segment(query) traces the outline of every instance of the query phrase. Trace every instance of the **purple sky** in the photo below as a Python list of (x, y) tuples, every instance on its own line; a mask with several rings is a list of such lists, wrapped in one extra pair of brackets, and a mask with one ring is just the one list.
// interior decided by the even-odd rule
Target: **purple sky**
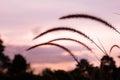
[[(109, 22), (115, 26), (119, 31), (120, 29), (120, 25), (119, 20), (120, 22), (120, 16), (113, 13), (120, 13), (120, 1), (118, 0), (67, 0), (49, 0), (51, 1), (45, 0), (2, 0), (4, 1), (0, 1), (0, 33), (2, 36), (5, 45), (9, 47), (6, 48), (6, 54), (13, 58), (15, 54), (19, 53), (24, 54), (28, 61), (35, 64), (39, 64), (39, 67), (44, 68), (42, 67), (46, 67), (47, 64), (52, 65), (50, 64), (55, 65), (59, 64), (60, 65), (65, 63), (62, 61), (68, 62), (69, 65), (71, 60), (71, 66), (65, 66), (64, 69), (66, 69), (69, 67), (71, 68), (75, 66), (72, 61), (71, 57), (63, 55), (61, 54), (65, 52), (64, 51), (58, 48), (54, 47), (51, 48), (53, 49), (47, 47), (47, 51), (45, 51), (46, 47), (44, 46), (38, 50), (35, 49), (35, 54), (28, 54), (22, 53), (29, 45), (33, 45), (42, 42), (58, 37), (68, 37), (75, 38), (81, 40), (87, 44), (94, 49), (94, 50), (99, 56), (97, 57), (102, 57), (100, 50), (96, 48), (96, 46), (89, 41), (85, 39), (82, 37), (78, 37), (78, 35), (76, 34), (72, 34), (69, 32), (64, 33), (62, 32), (58, 32), (49, 34), (34, 41), (32, 41), (32, 38), (47, 29), (59, 26), (69, 26), (73, 28), (77, 29), (87, 34), (99, 44), (97, 40), (98, 37), (100, 40), (104, 45), (108, 52), (113, 43), (114, 44), (119, 44), (120, 42), (119, 43), (120, 36), (112, 30), (97, 22), (89, 20), (84, 19), (78, 20), (80, 19), (62, 20), (64, 21), (58, 20), (59, 17), (70, 14), (83, 13), (97, 16)], [(79, 53), (79, 51), (85, 54), (79, 56), (77, 55), (79, 58), (83, 57), (88, 58), (92, 61), (94, 61), (93, 56), (94, 55), (89, 55), (89, 57), (86, 57), (86, 54), (90, 52), (86, 52), (86, 49), (83, 48), (83, 46), (79, 46), (75, 43), (69, 42), (71, 43), (63, 44), (68, 46), (66, 47), (71, 47), (70, 49), (74, 52)], [(117, 48), (112, 51), (117, 51), (114, 53), (116, 53), (120, 52)], [(76, 46), (77, 49), (74, 50), (74, 48), (70, 46)], [(45, 66), (41, 66), (40, 63), (45, 64)], [(62, 35), (56, 35), (56, 33), (60, 33)], [(49, 62), (45, 58), (50, 58)], [(51, 66), (53, 69), (57, 69), (55, 67)], [(50, 51), (52, 54), (47, 53)], [(56, 52), (60, 52), (57, 55)], [(56, 67), (59, 69), (58, 65)], [(40, 54), (37, 52), (41, 52)], [(31, 52), (28, 53), (32, 53), (32, 50)], [(57, 58), (60, 57), (59, 59)]]

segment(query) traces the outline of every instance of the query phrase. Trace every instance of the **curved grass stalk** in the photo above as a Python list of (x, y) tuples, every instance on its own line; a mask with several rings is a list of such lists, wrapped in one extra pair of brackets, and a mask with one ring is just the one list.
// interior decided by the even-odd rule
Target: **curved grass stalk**
[(72, 52), (67, 48), (58, 44), (54, 43), (50, 43), (46, 42), (48, 43), (43, 43), (35, 45), (27, 49), (26, 51), (28, 51), (37, 47), (45, 45), (51, 45), (59, 47), (68, 52), (73, 58), (77, 63), (78, 65), (79, 63), (79, 62)]
[(68, 31), (76, 32), (90, 40), (93, 41), (93, 40), (88, 37), (90, 36), (88, 36), (82, 32), (72, 28), (66, 27), (58, 27), (50, 29), (49, 29), (43, 32), (37, 36), (33, 38), (33, 40), (38, 38), (39, 37), (40, 37), (50, 32), (63, 30)]
[(82, 45), (88, 50), (92, 53), (93, 53), (97, 60), (100, 61), (98, 58), (89, 46), (88, 46), (82, 42), (74, 39), (68, 38), (56, 38), (58, 39), (54, 39), (47, 42), (49, 43), (60, 40), (68, 40), (76, 42), (80, 44), (81, 45)]
[(108, 55), (108, 54), (106, 50), (100, 40), (97, 38), (101, 46), (106, 54)]
[(99, 22), (107, 26), (113, 30), (120, 34), (120, 33), (116, 28), (106, 21), (102, 19), (95, 16), (90, 15), (86, 14), (70, 14), (72, 15), (67, 15), (59, 18), (59, 19), (63, 19), (76, 18), (82, 18), (94, 20)]
[(84, 33), (78, 30), (72, 28), (66, 27), (58, 27), (50, 29), (49, 29), (44, 32), (43, 32), (37, 36), (33, 38), (33, 40), (38, 38), (39, 37), (40, 37), (50, 32), (63, 30), (67, 31), (71, 31), (79, 34), (83, 36), (89, 40), (97, 46), (97, 48), (98, 48), (105, 54), (107, 53), (103, 52), (105, 51), (100, 48), (102, 47), (100, 47), (88, 36)]
[(114, 47), (116, 47), (120, 49), (120, 46), (118, 45), (114, 45), (110, 48), (109, 53), (110, 54), (111, 53)]
[(52, 42), (60, 40), (68, 40), (76, 42), (80, 44), (81, 45), (82, 45), (91, 52), (93, 52), (92, 49), (82, 42), (79, 41), (74, 39), (68, 38), (56, 38), (58, 39), (54, 39), (47, 42)]

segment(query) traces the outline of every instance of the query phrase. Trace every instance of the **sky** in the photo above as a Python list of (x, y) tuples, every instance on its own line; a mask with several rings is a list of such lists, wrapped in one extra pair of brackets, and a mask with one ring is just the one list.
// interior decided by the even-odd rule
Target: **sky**
[[(98, 22), (86, 19), (77, 19), (63, 20), (59, 20), (59, 18), (65, 15), (72, 14), (78, 14), (80, 13), (93, 15), (101, 18), (107, 21), (117, 28), (119, 31), (120, 29), (120, 25), (119, 20), (120, 22), (120, 16), (114, 13), (120, 13), (120, 1), (118, 0), (66, 0), (16, 0), (0, 0), (0, 33), (6, 47), (5, 54), (9, 56), (12, 60), (14, 56), (14, 55), (19, 53), (23, 55), (24, 55), (27, 60), (27, 61), (31, 63), (33, 68), (38, 71), (44, 69), (45, 67), (49, 67), (53, 69), (63, 69), (67, 70), (72, 69), (75, 67), (76, 63), (68, 53), (61, 49), (53, 46), (43, 46), (33, 50), (26, 52), (25, 51), (27, 48), (33, 45), (40, 43), (45, 42), (49, 40), (61, 37), (67, 37), (74, 38), (83, 42), (89, 45), (94, 51), (98, 57), (99, 59), (103, 56), (102, 52), (93, 44), (89, 41), (83, 37), (78, 35), (79, 34), (68, 32), (67, 30), (66, 32), (60, 31), (47, 34), (44, 36), (36, 40), (32, 41), (33, 38), (42, 32), (51, 28), (63, 26), (68, 27), (74, 28), (83, 32), (92, 38), (96, 43), (100, 45), (98, 39), (99, 39), (107, 51), (109, 51), (110, 47), (114, 44), (119, 44), (120, 35), (115, 32), (104, 25)], [(74, 42), (68, 41), (57, 41), (55, 42), (63, 45), (69, 48), (78, 58), (79, 59), (84, 58), (89, 59), (89, 61), (94, 63), (97, 65), (95, 56), (88, 51), (82, 46)], [(115, 48), (112, 52), (111, 56), (115, 57), (115, 60), (118, 60), (116, 55), (119, 55), (120, 50)], [(61, 66), (64, 65), (66, 66)]]

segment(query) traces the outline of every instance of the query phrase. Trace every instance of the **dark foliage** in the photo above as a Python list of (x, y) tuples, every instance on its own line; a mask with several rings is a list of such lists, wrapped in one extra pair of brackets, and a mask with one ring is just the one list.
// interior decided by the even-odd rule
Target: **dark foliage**
[(5, 45), (4, 47), (3, 42), (0, 38), (0, 77), (4, 77), (6, 74), (10, 65), (10, 58), (9, 60), (8, 56), (4, 55), (3, 50), (4, 52)]
[[(51, 29), (50, 29), (40, 34), (33, 39), (35, 39), (44, 35), (47, 33), (55, 31), (63, 30), (75, 32), (83, 36), (89, 40), (97, 46), (105, 55), (101, 58), (100, 65), (100, 67), (95, 67), (91, 64), (85, 59), (80, 59), (82, 60), (78, 61), (71, 51), (65, 47), (58, 44), (52, 43), (53, 41), (58, 40), (62, 40), (60, 39), (67, 40), (71, 40), (79, 43), (85, 46), (88, 50), (92, 51), (88, 46), (83, 43), (79, 42), (79, 41), (68, 38), (61, 38), (52, 40), (45, 43), (42, 43), (31, 47), (26, 50), (30, 50), (36, 47), (43, 45), (53, 45), (61, 48), (68, 52), (74, 59), (77, 62), (76, 67), (75, 69), (68, 71), (61, 70), (57, 70), (53, 71), (53, 70), (47, 68), (43, 70), (41, 74), (40, 75), (36, 75), (34, 74), (32, 68), (31, 70), (30, 64), (28, 64), (26, 60), (23, 56), (19, 54), (15, 55), (14, 59), (12, 60), (10, 60), (8, 56), (4, 55), (3, 51), (4, 51), (5, 48), (3, 44), (3, 42), (0, 38), (0, 80), (120, 80), (120, 66), (118, 67), (116, 67), (114, 59), (107, 54), (107, 52), (105, 53), (105, 51), (98, 45), (88, 36), (80, 31), (77, 30), (72, 28), (66, 27), (59, 27)], [(91, 16), (92, 15), (80, 14), (76, 14), (74, 15), (70, 15), (61, 17), (60, 19), (75, 18), (85, 18), (97, 21), (102, 23), (116, 31), (116, 32), (120, 34), (120, 33), (117, 29), (107, 22), (97, 17)], [(114, 47), (120, 48), (118, 45), (113, 45), (110, 50), (110, 53)], [(120, 56), (119, 57), (120, 59)]]
[[(54, 71), (50, 69), (47, 68), (43, 70), (41, 74), (39, 75), (35, 75), (32, 70), (28, 71), (29, 68), (30, 70), (30, 64), (28, 64), (23, 56), (18, 54), (19, 55), (15, 55), (14, 59), (11, 61), (9, 59), (10, 65), (6, 67), (9, 69), (5, 72), (7, 73), (1, 72), (0, 75), (0, 80), (120, 80), (120, 67), (117, 68), (115, 64), (115, 62), (112, 57), (110, 57), (107, 55), (106, 55), (102, 57), (100, 67), (95, 67), (91, 64), (85, 59), (81, 59), (79, 62), (79, 64), (77, 64), (75, 69), (69, 71), (59, 70)], [(2, 70), (3, 68), (0, 67)]]

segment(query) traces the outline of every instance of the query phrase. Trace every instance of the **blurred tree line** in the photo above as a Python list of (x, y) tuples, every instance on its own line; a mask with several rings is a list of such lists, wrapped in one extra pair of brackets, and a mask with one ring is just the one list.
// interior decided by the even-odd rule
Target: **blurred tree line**
[(91, 64), (85, 59), (81, 59), (79, 62), (79, 64), (77, 64), (75, 69), (69, 71), (59, 70), (54, 70), (54, 71), (48, 68), (44, 69), (41, 74), (37, 75), (33, 73), (33, 71), (30, 66), (30, 64), (28, 64), (26, 60), (23, 56), (19, 54), (15, 55), (14, 59), (12, 60), (10, 60), (8, 56), (6, 56), (3, 52), (5, 48), (4, 44), (3, 46), (3, 42), (0, 38), (0, 80), (120, 80), (120, 66), (118, 67), (116, 67), (115, 62), (112, 57), (106, 55), (102, 57), (100, 65), (100, 67), (95, 67)]

